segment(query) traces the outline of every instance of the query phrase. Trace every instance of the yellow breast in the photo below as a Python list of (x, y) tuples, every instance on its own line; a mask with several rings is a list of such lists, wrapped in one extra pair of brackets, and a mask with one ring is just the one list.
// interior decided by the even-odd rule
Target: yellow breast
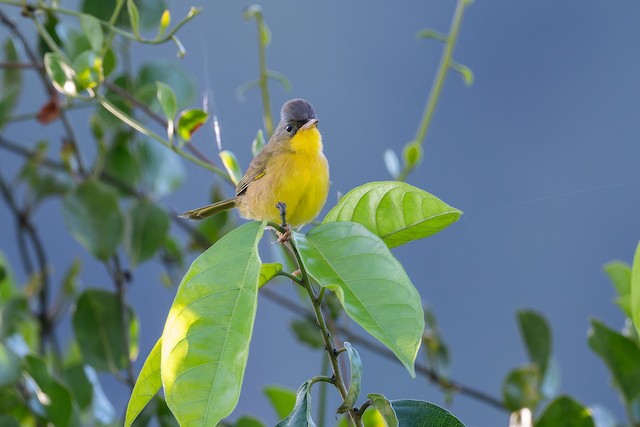
[(250, 185), (242, 202), (238, 207), (242, 216), (246, 218), (261, 220), (265, 219), (276, 222), (280, 222), (279, 212), (275, 205), (279, 202), (284, 202), (287, 206), (287, 222), (295, 228), (313, 220), (320, 212), (326, 201), (329, 188), (329, 167), (326, 159), (322, 152), (322, 138), (316, 127), (305, 130), (300, 131), (289, 141), (290, 149), (276, 153), (269, 159), (264, 176)]

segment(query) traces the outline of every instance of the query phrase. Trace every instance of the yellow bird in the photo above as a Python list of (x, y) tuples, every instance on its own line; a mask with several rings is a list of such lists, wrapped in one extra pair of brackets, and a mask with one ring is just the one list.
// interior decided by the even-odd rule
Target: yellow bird
[(329, 165), (323, 153), (322, 137), (317, 127), (318, 120), (311, 104), (302, 99), (293, 99), (285, 103), (281, 110), (280, 121), (269, 141), (262, 150), (253, 160), (243, 177), (236, 186), (235, 197), (183, 213), (180, 217), (191, 219), (203, 219), (225, 210), (237, 207), (241, 217), (254, 220), (264, 220), (279, 222), (283, 216), (286, 205), (286, 222), (293, 227), (299, 227), (313, 220), (319, 213), (326, 202), (329, 186)]

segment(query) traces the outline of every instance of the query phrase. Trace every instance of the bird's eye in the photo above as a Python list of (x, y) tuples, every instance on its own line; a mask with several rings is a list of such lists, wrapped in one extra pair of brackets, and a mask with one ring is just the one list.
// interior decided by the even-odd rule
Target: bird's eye
[(287, 133), (288, 132), (292, 132), (293, 129), (293, 125), (289, 124), (288, 124), (286, 128)]

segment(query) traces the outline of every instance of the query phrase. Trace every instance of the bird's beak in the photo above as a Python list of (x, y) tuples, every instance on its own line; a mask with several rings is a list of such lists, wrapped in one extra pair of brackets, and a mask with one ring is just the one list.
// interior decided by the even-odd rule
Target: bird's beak
[(311, 119), (304, 124), (300, 129), (303, 130), (307, 130), (317, 126), (318, 120), (318, 119), (313, 118), (315, 119)]

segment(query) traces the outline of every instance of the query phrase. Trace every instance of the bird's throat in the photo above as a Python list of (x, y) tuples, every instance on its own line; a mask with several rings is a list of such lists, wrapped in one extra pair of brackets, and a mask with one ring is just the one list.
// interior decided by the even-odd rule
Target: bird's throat
[(311, 154), (315, 154), (321, 152), (323, 147), (321, 134), (315, 126), (308, 129), (302, 129), (297, 132), (291, 140), (291, 146), (294, 151), (298, 153)]

